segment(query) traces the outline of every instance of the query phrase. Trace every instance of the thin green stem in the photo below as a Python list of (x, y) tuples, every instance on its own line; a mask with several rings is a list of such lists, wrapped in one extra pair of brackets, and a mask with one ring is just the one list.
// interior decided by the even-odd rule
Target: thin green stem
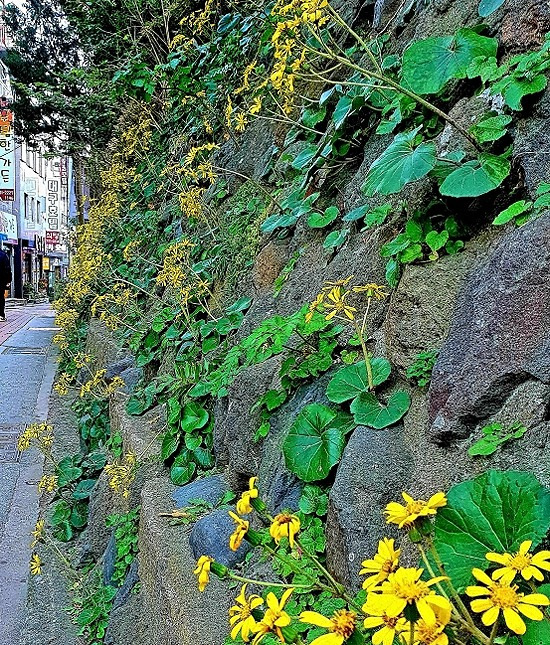
[(374, 390), (374, 386), (373, 377), (372, 367), (370, 358), (362, 332), (359, 326), (354, 319), (353, 325), (360, 341), (366, 366), (368, 385), (370, 391)]
[(228, 574), (230, 578), (240, 582), (252, 584), (260, 586), (269, 587), (286, 588), (284, 589), (292, 588), (311, 589), (316, 587), (318, 585), (304, 585), (262, 581), (246, 577), (240, 576), (231, 572)]
[(497, 619), (493, 625), (489, 638), (488, 645), (493, 645), (495, 639), (497, 634), (499, 623), (500, 622), (498, 618)]
[(410, 627), (409, 632), (409, 645), (414, 645), (415, 625), (414, 621), (411, 620), (409, 623)]

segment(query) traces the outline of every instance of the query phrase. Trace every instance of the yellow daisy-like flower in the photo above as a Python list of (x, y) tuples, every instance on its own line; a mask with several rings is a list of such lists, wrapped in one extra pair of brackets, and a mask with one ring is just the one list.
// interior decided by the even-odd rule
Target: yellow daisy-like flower
[(351, 637), (356, 628), (356, 613), (345, 610), (339, 610), (334, 613), (330, 619), (317, 612), (313, 611), (305, 611), (300, 614), (299, 621), (327, 629), (328, 633), (320, 636), (313, 641), (310, 645), (342, 645), (344, 641)]
[(481, 620), (485, 626), (493, 625), (498, 619), (501, 611), (508, 628), (516, 634), (525, 634), (526, 626), (520, 613), (532, 620), (541, 621), (544, 617), (544, 613), (535, 605), (544, 606), (550, 605), (550, 599), (545, 595), (540, 593), (524, 594), (517, 591), (517, 585), (511, 586), (508, 582), (492, 580), (482, 569), (474, 568), (472, 572), (475, 578), (485, 586), (476, 585), (467, 587), (466, 594), (477, 599), (471, 601), (471, 609), (477, 613), (482, 613)]
[(388, 616), (383, 607), (384, 603), (380, 604), (380, 597), (376, 594), (370, 594), (368, 599), (362, 608), (363, 612), (368, 615), (364, 620), (364, 627), (367, 629), (373, 629), (380, 628), (376, 632), (372, 634), (372, 641), (373, 645), (393, 645), (396, 636), (408, 629), (408, 622), (401, 616), (392, 617)]
[(374, 558), (362, 562), (362, 568), (359, 575), (370, 575), (365, 580), (362, 585), (364, 589), (368, 589), (373, 586), (382, 582), (388, 578), (389, 574), (394, 572), (398, 568), (401, 549), (395, 550), (394, 547), (395, 540), (386, 538), (378, 542), (378, 551)]
[(270, 534), (277, 544), (279, 544), (282, 538), (287, 537), (291, 548), (293, 548), (295, 535), (300, 531), (300, 521), (297, 516), (286, 513), (281, 513), (276, 515), (270, 527)]
[(375, 600), (380, 603), (379, 607), (390, 617), (398, 617), (408, 605), (414, 605), (423, 619), (429, 624), (435, 624), (437, 620), (435, 612), (437, 608), (450, 611), (451, 606), (447, 598), (437, 595), (430, 587), (447, 578), (443, 576), (436, 577), (427, 581), (421, 580), (423, 568), (405, 568), (401, 567), (393, 573), (389, 574), (388, 579), (382, 583), (380, 587), (376, 587), (367, 595), (367, 604)]
[(229, 510), (229, 515), (236, 522), (236, 527), (229, 539), (229, 546), (232, 551), (237, 551), (241, 545), (244, 538), (249, 529), (250, 525), (248, 521), (242, 519), (236, 514)]
[(31, 544), (31, 549), (35, 547), (38, 542), (41, 541), (44, 536), (45, 528), (45, 522), (42, 518), (36, 522), (35, 529), (31, 533), (34, 539)]
[(255, 632), (257, 623), (251, 612), (263, 604), (263, 600), (260, 596), (253, 594), (246, 598), (246, 592), (247, 584), (244, 584), (239, 595), (236, 599), (236, 604), (229, 609), (229, 621), (232, 628), (231, 633), (231, 637), (234, 641), (240, 632), (242, 640), (248, 644), (250, 634)]
[(389, 293), (385, 291), (386, 287), (382, 285), (378, 285), (374, 283), (370, 283), (365, 285), (358, 285), (351, 288), (354, 293), (365, 293), (367, 298), (376, 298), (377, 300), (381, 300), (387, 297)]
[(235, 131), (238, 132), (242, 133), (245, 129), (248, 122), (248, 120), (243, 112), (240, 112), (236, 114), (235, 119)]
[(532, 545), (532, 541), (527, 540), (521, 543), (518, 551), (514, 554), (510, 554), (486, 553), (486, 560), (503, 565), (502, 567), (495, 570), (491, 577), (496, 580), (500, 579), (504, 582), (509, 583), (513, 580), (518, 573), (526, 580), (533, 578), (541, 583), (544, 579), (544, 574), (539, 570), (550, 571), (550, 551), (541, 551), (534, 554), (528, 553)]
[(341, 287), (334, 287), (327, 295), (327, 301), (325, 307), (331, 311), (324, 317), (327, 321), (339, 314), (342, 314), (350, 320), (354, 320), (357, 309), (346, 304), (345, 300), (350, 291), (342, 292)]
[(242, 493), (241, 497), (236, 505), (236, 509), (237, 513), (241, 515), (245, 515), (251, 513), (253, 509), (251, 505), (251, 499), (255, 499), (258, 498), (259, 493), (256, 487), (257, 477), (252, 477), (249, 481), (249, 490)]
[(259, 97), (255, 97), (249, 110), (250, 114), (254, 115), (259, 113), (261, 111), (262, 105), (262, 99)]
[(387, 523), (392, 523), (397, 524), (399, 528), (410, 528), (418, 518), (432, 516), (436, 514), (438, 508), (444, 507), (447, 503), (446, 495), (442, 492), (434, 494), (427, 502), (423, 500), (415, 500), (403, 491), (402, 496), (406, 503), (405, 505), (395, 502), (389, 503), (384, 511)]
[(206, 556), (201, 556), (197, 562), (197, 566), (193, 573), (198, 577), (198, 583), (199, 591), (203, 592), (209, 582), (209, 577), (211, 565), (213, 561), (214, 561), (212, 557)]
[(308, 311), (305, 316), (305, 322), (308, 323), (311, 321), (317, 308), (324, 302), (325, 294), (321, 292), (317, 295), (315, 299), (310, 303)]
[(295, 589), (289, 588), (283, 593), (280, 602), (272, 592), (268, 593), (266, 600), (268, 608), (261, 622), (257, 623), (256, 630), (256, 635), (253, 641), (253, 645), (258, 645), (265, 637), (268, 633), (274, 633), (283, 644), (285, 641), (282, 633), (281, 628), (288, 626), (291, 622), (290, 616), (284, 610), (284, 606)]
[(434, 624), (427, 623), (424, 619), (419, 619), (415, 624), (415, 635), (414, 645), (449, 645), (448, 635), (443, 632), (450, 620), (451, 616), (451, 609), (434, 608), (437, 619)]
[(40, 575), (42, 570), (41, 568), (42, 562), (38, 554), (34, 553), (33, 553), (31, 557), (30, 564), (30, 571), (31, 575)]

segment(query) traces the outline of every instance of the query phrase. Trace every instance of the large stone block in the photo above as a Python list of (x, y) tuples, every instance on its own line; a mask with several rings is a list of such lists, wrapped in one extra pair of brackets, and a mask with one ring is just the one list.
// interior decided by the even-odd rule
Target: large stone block
[(165, 478), (147, 481), (142, 491), (142, 506), (139, 533), (139, 576), (141, 581), (142, 611), (142, 624), (147, 626), (145, 633), (147, 641), (159, 645), (223, 645), (228, 632), (228, 609), (232, 602), (233, 594), (228, 585), (212, 575), (210, 583), (202, 593), (198, 591), (196, 577), (192, 574), (197, 563), (189, 542), (191, 527), (171, 524), (169, 518), (159, 516), (160, 513), (172, 510), (174, 487)]
[(468, 437), (476, 425), (497, 412), (511, 393), (522, 383), (534, 379), (550, 386), (550, 246), (550, 214), (546, 214), (520, 228), (513, 230), (505, 235), (485, 259), (476, 266), (465, 285), (456, 308), (449, 336), (442, 348), (433, 373), (429, 394), (429, 406), (431, 425), (430, 435), (434, 441), (446, 444), (454, 440)]

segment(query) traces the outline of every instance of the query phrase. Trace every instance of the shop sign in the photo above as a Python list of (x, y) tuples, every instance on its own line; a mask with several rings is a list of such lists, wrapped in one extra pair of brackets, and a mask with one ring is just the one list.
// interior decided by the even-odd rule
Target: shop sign
[(3, 239), (7, 240), (15, 244), (17, 243), (18, 234), (17, 223), (17, 219), (15, 215), (8, 213), (0, 211), (0, 233), (3, 237)]
[(61, 240), (61, 235), (59, 231), (55, 231), (50, 230), (46, 231), (46, 244), (51, 245), (53, 245), (60, 244)]
[(11, 110), (4, 108), (0, 110), (0, 201), (15, 201), (15, 139), (13, 127), (13, 114)]
[(49, 271), (50, 269), (50, 258), (48, 257), (44, 257), (42, 263), (42, 267), (44, 271)]

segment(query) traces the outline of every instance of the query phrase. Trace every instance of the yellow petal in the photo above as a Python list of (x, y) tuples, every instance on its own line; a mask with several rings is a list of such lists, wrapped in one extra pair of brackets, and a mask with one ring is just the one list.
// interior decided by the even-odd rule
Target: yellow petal
[(489, 595), (490, 591), (485, 587), (477, 586), (470, 586), (466, 588), (466, 594), (471, 597), (475, 597), (480, 596)]
[(536, 607), (532, 605), (524, 604), (520, 603), (516, 606), (519, 611), (530, 619), (539, 621), (543, 619), (544, 615), (542, 611)]
[(523, 542), (522, 542), (519, 548), (519, 553), (523, 555), (525, 555), (530, 549), (532, 545), (532, 541), (531, 540), (527, 540)]
[(472, 573), (476, 579), (486, 585), (491, 586), (492, 586), (493, 582), (485, 572), (478, 568), (473, 568)]
[(344, 641), (344, 637), (333, 633), (329, 633), (321, 636), (312, 641), (311, 645), (341, 645)]
[(498, 563), (498, 564), (507, 565), (510, 558), (511, 557), (507, 554), (502, 555), (504, 554), (492, 553), (493, 552), (485, 554), (486, 559), (490, 561)]
[(384, 624), (383, 618), (379, 617), (372, 616), (364, 619), (364, 627), (367, 629), (373, 628)]
[(330, 619), (319, 613), (314, 611), (303, 611), (299, 617), (300, 622), (304, 622), (321, 627), (328, 629), (332, 627), (332, 622)]
[(550, 605), (550, 600), (545, 594), (538, 593), (529, 594), (524, 596), (520, 602), (535, 605), (541, 605), (546, 606)]
[(422, 618), (427, 624), (432, 625), (436, 624), (436, 616), (434, 610), (426, 600), (427, 599), (423, 598), (417, 601), (416, 606)]
[(523, 620), (515, 610), (506, 607), (503, 611), (504, 617), (506, 624), (509, 629), (517, 634), (524, 634), (526, 630), (526, 626)]
[(494, 624), (498, 618), (499, 612), (499, 607), (493, 606), (482, 614), (482, 621), (485, 626), (488, 626)]
[(484, 599), (478, 599), (471, 602), (471, 607), (474, 612), (479, 613), (486, 611), (492, 607), (493, 607), (492, 601), (488, 598)]

